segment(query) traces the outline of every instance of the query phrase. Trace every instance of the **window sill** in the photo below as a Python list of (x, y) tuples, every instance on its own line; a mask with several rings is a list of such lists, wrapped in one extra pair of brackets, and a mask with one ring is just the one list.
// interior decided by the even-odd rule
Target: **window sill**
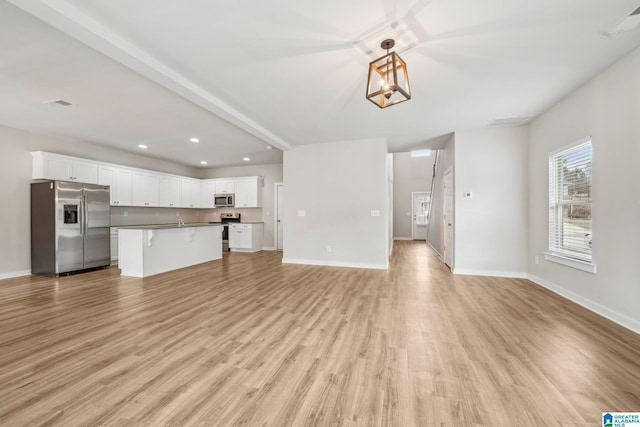
[(573, 268), (593, 274), (596, 274), (597, 268), (597, 264), (592, 263), (571, 258), (557, 254), (548, 252), (545, 252), (545, 259), (549, 261), (553, 262)]

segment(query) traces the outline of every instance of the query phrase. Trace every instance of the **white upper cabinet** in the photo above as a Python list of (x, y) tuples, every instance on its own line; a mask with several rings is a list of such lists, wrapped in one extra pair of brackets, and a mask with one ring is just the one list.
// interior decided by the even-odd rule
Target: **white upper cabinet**
[(235, 191), (235, 180), (217, 180), (216, 183), (215, 190), (215, 194), (225, 194), (234, 193)]
[(157, 207), (159, 204), (159, 175), (142, 171), (133, 171), (133, 192), (132, 196), (133, 200), (132, 206), (153, 206)]
[(193, 208), (198, 207), (200, 200), (200, 184), (199, 180), (195, 179), (186, 178), (182, 178), (181, 181), (182, 188), (182, 192), (181, 203), (182, 207)]
[(215, 202), (214, 197), (216, 193), (216, 188), (217, 182), (210, 180), (205, 180), (201, 182), (201, 187), (200, 208), (211, 208), (215, 207)]
[(207, 208), (215, 208), (214, 194), (235, 194), (235, 207), (240, 208), (262, 207), (262, 197), (263, 177), (259, 176), (202, 180), (160, 173), (118, 165), (92, 161), (58, 154), (37, 151), (31, 153), (33, 161), (32, 179), (49, 179), (106, 185), (110, 186), (111, 206), (120, 206)]
[(249, 177), (245, 178), (239, 178), (235, 179), (235, 208), (254, 207), (262, 207), (262, 177)]
[(159, 182), (159, 205), (162, 207), (177, 207), (181, 206), (181, 178), (177, 176), (161, 176)]
[(69, 181), (73, 181), (96, 184), (98, 183), (98, 163), (82, 159), (42, 152), (32, 152), (33, 162), (32, 179), (48, 179)]
[(110, 165), (100, 165), (98, 169), (98, 185), (110, 185), (110, 190), (111, 206), (132, 206), (132, 171), (128, 169), (120, 168)]

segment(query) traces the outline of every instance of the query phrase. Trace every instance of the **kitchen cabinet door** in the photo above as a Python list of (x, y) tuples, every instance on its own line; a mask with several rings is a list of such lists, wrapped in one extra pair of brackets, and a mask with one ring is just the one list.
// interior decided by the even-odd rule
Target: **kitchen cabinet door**
[(132, 171), (130, 170), (108, 165), (100, 165), (98, 169), (98, 185), (110, 185), (110, 204), (113, 206), (130, 206), (132, 203)]
[(181, 183), (182, 188), (181, 199), (181, 203), (182, 207), (193, 208), (198, 207), (200, 190), (199, 184), (199, 180), (186, 178), (182, 178)]
[(201, 183), (200, 207), (205, 208), (211, 208), (215, 207), (215, 202), (214, 197), (216, 193), (216, 181), (206, 181), (206, 180)]
[(215, 194), (225, 194), (234, 193), (235, 191), (235, 181), (233, 180), (216, 180)]
[(262, 179), (257, 177), (252, 177), (248, 178), (237, 179), (235, 182), (235, 207), (241, 208), (244, 207), (262, 207)]
[(150, 207), (159, 205), (159, 175), (147, 173), (139, 171), (134, 171), (132, 180), (133, 184), (133, 206), (141, 206)]
[(163, 207), (178, 207), (181, 203), (181, 178), (176, 176), (161, 176), (159, 180), (159, 205)]
[(80, 160), (72, 160), (72, 172), (73, 180), (78, 182), (96, 184), (98, 183), (98, 167), (97, 163), (93, 163)]
[(230, 224), (229, 229), (228, 237), (229, 241), (228, 244), (230, 249), (241, 248), (242, 242), (242, 230), (236, 224)]

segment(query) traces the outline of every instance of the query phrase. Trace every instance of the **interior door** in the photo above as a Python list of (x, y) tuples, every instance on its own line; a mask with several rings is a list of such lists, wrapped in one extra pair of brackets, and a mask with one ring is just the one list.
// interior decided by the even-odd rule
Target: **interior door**
[(283, 250), (283, 195), (284, 191), (283, 184), (279, 183), (281, 184), (276, 184), (276, 250)]
[(428, 227), (428, 217), (430, 205), (430, 192), (412, 192), (412, 240), (426, 240)]
[(443, 257), (446, 264), (451, 268), (453, 268), (452, 264), (453, 262), (453, 249), (454, 218), (453, 199), (454, 195), (453, 188), (453, 173), (450, 167), (445, 173), (443, 182), (444, 206), (443, 224), (444, 234), (444, 249)]

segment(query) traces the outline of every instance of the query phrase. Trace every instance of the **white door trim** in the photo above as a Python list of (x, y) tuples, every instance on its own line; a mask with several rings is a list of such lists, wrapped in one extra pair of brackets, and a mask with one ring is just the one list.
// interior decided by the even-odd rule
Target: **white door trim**
[(416, 220), (416, 216), (415, 218), (416, 213), (415, 198), (416, 194), (424, 194), (426, 195), (430, 193), (427, 191), (418, 191), (416, 192), (411, 192), (411, 240), (415, 240), (416, 238), (415, 234)]
[(275, 182), (274, 185), (274, 228), (273, 226), (274, 234), (274, 250), (278, 250), (279, 243), (278, 240), (278, 217), (280, 213), (278, 207), (278, 187), (283, 187), (283, 182)]
[[(443, 260), (453, 271), (454, 265), (455, 235), (455, 186), (452, 165), (445, 170), (443, 177), (443, 228)], [(449, 191), (445, 185), (446, 184), (448, 175), (450, 175), (452, 189), (451, 192), (451, 218), (447, 218), (447, 207), (448, 199), (447, 192)], [(450, 237), (451, 243), (447, 246), (447, 237), (448, 233), (451, 233)], [(449, 227), (448, 223), (451, 223), (451, 227)]]

